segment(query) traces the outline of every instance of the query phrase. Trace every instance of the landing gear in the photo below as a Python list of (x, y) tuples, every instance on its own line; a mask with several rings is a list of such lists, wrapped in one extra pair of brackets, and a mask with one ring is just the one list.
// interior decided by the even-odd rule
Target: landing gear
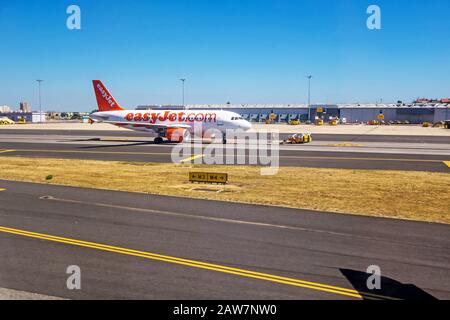
[(227, 139), (225, 134), (223, 134), (223, 140), (222, 141), (224, 145), (227, 144)]
[(157, 137), (154, 139), (154, 143), (157, 144), (162, 144), (164, 142), (162, 137)]

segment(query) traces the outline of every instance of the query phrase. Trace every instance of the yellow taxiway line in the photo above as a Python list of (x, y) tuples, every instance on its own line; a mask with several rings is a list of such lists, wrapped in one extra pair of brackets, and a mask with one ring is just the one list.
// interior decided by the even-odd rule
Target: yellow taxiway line
[(328, 159), (333, 160), (348, 160), (377, 161), (386, 161), (407, 162), (432, 163), (440, 163), (443, 161), (441, 160), (433, 160), (415, 159), (411, 159), (389, 158), (374, 158), (360, 157), (362, 158), (354, 157), (335, 157), (313, 156), (299, 156), (301, 157), (293, 156), (280, 156), (280, 158), (301, 159), (305, 159), (326, 160)]
[(444, 164), (448, 166), (450, 169), (450, 161), (444, 161)]
[(13, 150), (0, 150), (0, 153), (5, 152), (28, 152), (33, 153), (31, 152), (38, 153), (66, 153), (71, 154), (69, 153), (82, 154), (108, 154), (129, 155), (171, 155), (171, 153), (160, 153), (138, 152), (124, 152), (102, 151), (92, 151), (70, 150), (47, 150), (27, 149), (17, 149)]
[(359, 292), (355, 290), (313, 282), (290, 278), (263, 273), (247, 270), (192, 260), (154, 253), (135, 250), (91, 242), (39, 233), (32, 232), (0, 226), (0, 232), (10, 234), (31, 238), (60, 243), (87, 248), (110, 252), (153, 260), (159, 261), (201, 269), (209, 270), (244, 277), (256, 279), (298, 287), (306, 288), (318, 291), (326, 292), (355, 298), (364, 299), (392, 300), (395, 298), (368, 293)]
[(330, 147), (341, 147), (345, 148), (358, 147), (356, 148), (364, 147), (364, 145), (351, 143), (337, 143), (335, 144), (329, 144), (325, 146)]
[(0, 192), (5, 191), (7, 190), (3, 188), (0, 188)]
[(205, 155), (202, 154), (200, 155), (194, 155), (185, 159), (181, 160), (180, 163), (183, 163), (190, 162), (196, 159), (201, 158)]

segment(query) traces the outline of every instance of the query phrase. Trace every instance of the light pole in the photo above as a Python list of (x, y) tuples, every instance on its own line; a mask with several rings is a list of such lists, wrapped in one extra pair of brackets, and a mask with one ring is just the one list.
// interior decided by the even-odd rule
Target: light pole
[(180, 79), (180, 80), (182, 83), (182, 103), (184, 110), (185, 108), (185, 83), (186, 79), (184, 78)]
[(39, 113), (40, 111), (39, 117), (40, 121), (38, 122), (42, 123), (42, 111), (41, 94), (41, 83), (45, 80), (38, 80), (40, 79), (36, 80), (38, 82), (39, 92)]
[(306, 76), (308, 79), (308, 120), (311, 121), (311, 80), (313, 76), (311, 75)]

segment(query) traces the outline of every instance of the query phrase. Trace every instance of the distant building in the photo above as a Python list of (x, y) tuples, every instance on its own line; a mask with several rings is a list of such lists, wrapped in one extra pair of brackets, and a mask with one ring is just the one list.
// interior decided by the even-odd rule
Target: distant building
[(11, 108), (9, 106), (5, 105), (4, 106), (0, 106), (0, 113), (4, 113), (11, 112)]
[(85, 112), (66, 112), (52, 111), (48, 111), (46, 114), (47, 118), (53, 120), (82, 120), (83, 117), (89, 115), (89, 113)]
[(27, 102), (21, 102), (20, 105), (20, 111), (25, 112), (30, 112), (32, 111), (31, 108), (30, 104)]
[(446, 98), (440, 99), (419, 98), (413, 102), (413, 104), (420, 105), (424, 105), (443, 104), (448, 104), (450, 103), (450, 99)]
[[(306, 121), (309, 120), (313, 121), (319, 117), (327, 121), (334, 118), (345, 119), (347, 123), (356, 123), (367, 122), (377, 120), (379, 115), (383, 114), (386, 122), (393, 121), (408, 122), (414, 124), (419, 124), (425, 122), (430, 122), (434, 123), (450, 119), (450, 105), (446, 104), (407, 104), (403, 103), (375, 104), (360, 104), (353, 103), (349, 104), (312, 104), (309, 109), (307, 104), (270, 104), (272, 105), (256, 104), (252, 105), (246, 104), (242, 105), (230, 104), (192, 105), (186, 105), (186, 110), (225, 110), (235, 112), (239, 114), (248, 121), (264, 123), (272, 114), (276, 115), (275, 122), (284, 123), (294, 120)], [(167, 109), (182, 110), (183, 106), (160, 106), (159, 109)], [(159, 108), (153, 108), (155, 111)]]
[(1, 112), (1, 106), (0, 108), (0, 117), (6, 117), (16, 122), (18, 122), (22, 120), (24, 120), (29, 123), (34, 123), (45, 122), (46, 120), (46, 116), (45, 112), (39, 113), (41, 112), (10, 112), (12, 111), (5, 112)]
[(419, 98), (417, 99), (412, 103), (417, 104), (427, 104), (431, 102), (431, 99), (425, 98)]
[(161, 106), (159, 105), (140, 105), (138, 106), (137, 106), (135, 110), (142, 111), (144, 111), (156, 109), (161, 109)]

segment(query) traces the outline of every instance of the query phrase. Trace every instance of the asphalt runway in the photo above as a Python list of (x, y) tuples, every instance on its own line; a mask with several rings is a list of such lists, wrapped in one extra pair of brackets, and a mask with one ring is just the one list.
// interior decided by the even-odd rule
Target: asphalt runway
[[(298, 145), (280, 146), (279, 155), (279, 165), (300, 167), (381, 170), (397, 170), (443, 172), (449, 172), (450, 158), (450, 143), (443, 143), (449, 138), (445, 137), (406, 137), (412, 141), (405, 142), (401, 136), (373, 136), (331, 136), (314, 135), (314, 142), (306, 145)], [(77, 159), (106, 160), (137, 162), (171, 163), (174, 144), (154, 145), (151, 138), (145, 135), (130, 131), (89, 131), (21, 130), (14, 130), (2, 129), (0, 133), (0, 155), (11, 157), (17, 156)], [(222, 164), (237, 163), (237, 149), (232, 156), (223, 156)], [(251, 147), (245, 151), (245, 160), (241, 164), (264, 164), (264, 161), (252, 162), (249, 156)], [(198, 154), (197, 150), (193, 150), (184, 158), (187, 159)], [(228, 144), (225, 151), (236, 148), (233, 144)], [(205, 163), (204, 159), (201, 155), (197, 159), (197, 163)], [(424, 139), (429, 141), (422, 144), (419, 139)], [(363, 142), (367, 139), (377, 140)], [(388, 138), (393, 141), (382, 141)]]
[[(450, 137), (442, 136), (416, 136), (394, 135), (368, 135), (346, 134), (314, 134), (314, 137), (319, 140), (343, 142), (384, 142), (415, 143), (422, 144), (422, 143), (445, 144), (450, 144)], [(14, 129), (0, 128), (0, 136), (6, 135), (11, 136), (29, 135), (50, 136), (67, 136), (96, 137), (148, 137), (147, 133), (140, 132), (123, 129), (124, 130), (72, 130), (24, 129)], [(291, 134), (280, 133), (280, 139), (285, 139)]]
[[(280, 208), (97, 190), (4, 181), (0, 182), (0, 288), (71, 299), (359, 299), (450, 299), (450, 226), (446, 225), (335, 214)], [(368, 266), (380, 267), (382, 277), (380, 290), (369, 291), (366, 286)], [(78, 266), (81, 271), (81, 290), (68, 290), (66, 286), (68, 266)]]

